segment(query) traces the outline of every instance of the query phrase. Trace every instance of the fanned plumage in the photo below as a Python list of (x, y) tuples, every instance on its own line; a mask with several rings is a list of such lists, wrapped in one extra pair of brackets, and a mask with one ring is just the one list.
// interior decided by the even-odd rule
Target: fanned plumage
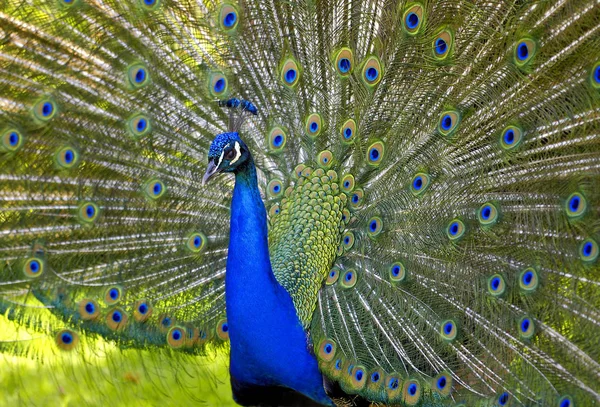
[[(377, 403), (412, 405), (529, 405), (584, 406), (600, 404), (600, 270), (598, 264), (600, 233), (600, 7), (592, 0), (540, 1), (245, 1), (220, 3), (185, 0), (96, 1), (90, 0), (5, 0), (0, 11), (0, 221), (0, 311), (35, 336), (30, 341), (17, 338), (0, 343), (4, 354), (42, 358), (35, 337), (50, 337), (60, 357), (43, 357), (58, 368), (63, 357), (88, 359), (108, 342), (171, 366), (175, 375), (181, 363), (198, 360), (197, 376), (211, 376), (197, 357), (227, 348), (229, 333), (224, 303), (232, 178), (220, 176), (201, 186), (210, 144), (216, 135), (236, 129), (252, 154), (269, 219), (269, 240), (272, 272), (291, 297), (323, 374), (345, 392)], [(127, 365), (127, 351), (110, 365), (114, 372)]]

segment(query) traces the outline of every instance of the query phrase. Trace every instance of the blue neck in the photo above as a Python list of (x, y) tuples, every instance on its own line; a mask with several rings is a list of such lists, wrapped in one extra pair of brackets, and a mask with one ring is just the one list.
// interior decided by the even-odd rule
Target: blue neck
[(266, 211), (259, 192), (255, 167), (251, 158), (237, 172), (231, 207), (230, 236), (226, 278), (226, 304), (231, 346), (230, 372), (233, 381), (245, 388), (255, 386), (282, 386), (290, 388), (324, 404), (331, 404), (324, 391), (322, 380), (315, 357), (308, 350), (308, 342), (288, 292), (278, 283), (272, 271), (269, 255)]

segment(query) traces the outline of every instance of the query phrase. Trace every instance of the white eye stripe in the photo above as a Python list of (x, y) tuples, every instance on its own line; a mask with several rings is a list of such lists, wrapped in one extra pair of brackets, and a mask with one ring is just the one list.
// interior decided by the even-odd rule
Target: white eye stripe
[(229, 163), (232, 164), (233, 164), (238, 161), (241, 156), (241, 151), (239, 143), (236, 141), (234, 146), (236, 151), (236, 157)]
[(216, 168), (220, 168), (219, 167), (224, 157), (224, 154), (226, 149), (228, 145), (224, 148), (223, 149), (217, 164), (216, 167)]

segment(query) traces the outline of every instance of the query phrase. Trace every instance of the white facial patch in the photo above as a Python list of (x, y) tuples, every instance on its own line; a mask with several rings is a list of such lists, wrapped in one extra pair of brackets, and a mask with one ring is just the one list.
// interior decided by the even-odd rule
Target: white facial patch
[(215, 168), (219, 168), (220, 165), (224, 157), (225, 150), (226, 150), (229, 145), (229, 144), (222, 149), (222, 152), (219, 159), (217, 164)]
[(241, 152), (240, 145), (236, 140), (234, 147), (236, 151), (236, 157), (232, 160), (230, 164), (234, 164), (237, 160), (238, 161), (241, 156)]

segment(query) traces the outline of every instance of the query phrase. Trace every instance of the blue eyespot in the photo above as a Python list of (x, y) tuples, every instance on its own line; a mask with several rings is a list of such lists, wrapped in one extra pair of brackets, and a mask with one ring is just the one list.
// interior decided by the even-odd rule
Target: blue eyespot
[(379, 159), (380, 155), (379, 150), (375, 148), (372, 148), (369, 153), (372, 161), (376, 161)]
[(285, 74), (285, 79), (288, 84), (292, 84), (296, 80), (297, 74), (296, 70), (294, 69), (289, 69)]
[(378, 77), (379, 75), (379, 71), (374, 67), (369, 67), (366, 71), (365, 75), (367, 80), (370, 82), (371, 82), (375, 81)]
[(172, 334), (172, 338), (176, 341), (179, 341), (177, 340), (181, 339), (181, 332), (178, 330), (173, 330)]
[(144, 3), (149, 6), (152, 6), (155, 2), (155, 0), (144, 0)]
[(65, 332), (61, 335), (61, 339), (63, 343), (63, 344), (68, 345), (72, 343), (73, 341), (73, 337), (70, 333), (66, 332)]
[(580, 203), (581, 202), (579, 197), (577, 196), (573, 196), (570, 201), (569, 204), (569, 206), (572, 212), (576, 212), (578, 210)]
[(273, 140), (273, 143), (275, 147), (280, 147), (282, 145), (283, 141), (283, 136), (279, 134), (275, 136)]
[(221, 326), (222, 333), (223, 332), (228, 332), (228, 325), (227, 323), (223, 323)]
[(355, 372), (355, 379), (360, 382), (363, 378), (364, 375), (362, 369), (361, 371), (360, 369)]
[(559, 406), (562, 407), (572, 407), (572, 403), (570, 397), (568, 396), (564, 396), (560, 399), (560, 403)]
[(525, 285), (529, 285), (533, 279), (534, 277), (534, 275), (532, 271), (528, 271), (523, 274), (523, 282)]
[(350, 237), (348, 236), (347, 235), (344, 239), (344, 244), (346, 244), (346, 245), (350, 243)]
[[(138, 83), (142, 83), (146, 78), (146, 72), (144, 69), (140, 68), (141, 69), (138, 69), (135, 75), (135, 82)], [(146, 4), (150, 5), (152, 4), (148, 4), (148, 1), (152, 1), (153, 2), (152, 0), (146, 0)]]
[(529, 55), (529, 50), (527, 45), (525, 42), (521, 42), (517, 47), (517, 56), (519, 60), (523, 61), (527, 59)]
[(528, 331), (531, 323), (529, 319), (525, 318), (521, 321), (521, 329), (524, 333)]
[(600, 84), (600, 65), (594, 69), (593, 80), (598, 84)]
[(409, 29), (414, 29), (418, 26), (419, 22), (419, 18), (417, 14), (413, 12), (407, 14), (406, 19), (406, 24)]
[(19, 137), (17, 133), (15, 132), (11, 132), (9, 136), (9, 143), (11, 146), (15, 146), (17, 145), (19, 141)]
[(346, 180), (343, 184), (345, 188), (349, 188), (350, 186), (350, 181)]
[(489, 205), (483, 208), (481, 212), (481, 216), (484, 220), (488, 220), (490, 218), (492, 211), (492, 210)]
[(515, 139), (515, 134), (513, 129), (508, 129), (504, 134), (504, 141), (506, 145), (511, 145), (514, 143)]
[(442, 376), (437, 381), (437, 385), (438, 389), (442, 390), (446, 387), (447, 383), (446, 377)]
[(401, 269), (400, 266), (396, 265), (393, 267), (392, 268), (392, 273), (394, 277), (397, 277), (399, 274)]
[(114, 311), (112, 315), (112, 320), (117, 323), (121, 322), (122, 318), (122, 314), (118, 311)]
[(196, 248), (200, 246), (202, 242), (202, 239), (198, 236), (196, 236), (193, 241), (193, 243)]
[(112, 300), (116, 300), (117, 299), (119, 295), (119, 291), (115, 288), (114, 288), (109, 291), (109, 295)]
[(352, 202), (356, 204), (356, 202), (357, 204), (359, 200), (359, 196), (356, 194), (355, 193), (352, 197)]
[(586, 257), (590, 256), (592, 252), (593, 246), (591, 242), (588, 242), (584, 244), (583, 249), (582, 251), (584, 256)]
[(95, 311), (95, 307), (94, 303), (90, 302), (89, 302), (85, 304), (85, 311), (89, 314), (93, 314)]
[(89, 218), (93, 218), (95, 214), (95, 207), (92, 205), (87, 205), (85, 209), (86, 216)]
[(225, 87), (225, 80), (221, 78), (217, 80), (214, 85), (214, 89), (215, 93), (222, 93)]
[(138, 132), (142, 132), (146, 129), (147, 123), (146, 119), (142, 118), (140, 118), (137, 123), (136, 125), (136, 129)]
[(451, 334), (454, 327), (453, 323), (451, 322), (447, 322), (444, 326), (444, 332), (446, 335), (450, 335)]
[(349, 59), (347, 58), (341, 58), (338, 63), (338, 67), (341, 73), (346, 73), (350, 70), (351, 64)]
[(232, 12), (227, 13), (224, 18), (223, 21), (224, 26), (229, 28), (233, 26), (236, 22), (237, 21), (237, 17), (236, 13), (232, 11)]
[(505, 392), (501, 394), (498, 399), (498, 403), (502, 406), (506, 405), (508, 403), (510, 395), (506, 392)]
[(342, 364), (342, 363), (341, 359), (337, 359), (335, 365), (335, 369), (337, 370), (341, 370)]
[(143, 315), (147, 313), (148, 311), (148, 307), (146, 303), (143, 303), (138, 306), (138, 312)]
[(414, 396), (416, 394), (417, 390), (417, 385), (413, 383), (409, 385), (408, 389), (408, 393), (412, 396)]
[(36, 273), (41, 269), (39, 261), (35, 260), (31, 260), (29, 264), (29, 268), (32, 273)]
[(491, 281), (491, 288), (495, 291), (497, 291), (501, 283), (501, 281), (499, 277), (494, 277)]
[(447, 48), (447, 44), (446, 41), (441, 38), (438, 38), (435, 42), (435, 51), (438, 55), (442, 55), (446, 52)]
[(347, 282), (352, 280), (353, 275), (352, 272), (348, 272), (347, 274), (346, 272), (345, 279)]
[(329, 354), (333, 351), (333, 347), (332, 345), (328, 343), (324, 348), (325, 353)]
[(42, 106), (42, 115), (45, 117), (47, 117), (51, 115), (54, 109), (53, 105), (49, 102), (45, 102)]
[(310, 125), (310, 131), (314, 133), (317, 132), (319, 125), (318, 127), (318, 123), (314, 122), (313, 121)]
[(454, 236), (455, 235), (457, 234), (459, 230), (459, 226), (457, 222), (454, 222), (450, 227), (449, 232), (450, 230), (450, 234)]
[(421, 176), (419, 176), (415, 178), (413, 182), (413, 188), (418, 191), (419, 190), (422, 188), (423, 184), (423, 180)]
[(371, 232), (375, 232), (377, 230), (378, 226), (378, 224), (376, 220), (372, 220), (369, 226)]
[(378, 372), (374, 372), (371, 376), (371, 381), (374, 383), (378, 382), (380, 379), (380, 374)]
[(452, 119), (450, 115), (448, 114), (444, 116), (441, 121), (441, 126), (443, 130), (447, 131), (451, 129), (452, 125)]
[(171, 318), (167, 317), (164, 317), (161, 322), (162, 325), (166, 327), (170, 326), (172, 321), (171, 322)]
[(348, 139), (352, 137), (352, 129), (350, 128), (345, 128), (344, 131), (344, 136), (347, 140)]
[(397, 389), (399, 386), (399, 382), (397, 378), (391, 378), (388, 383), (388, 387), (393, 390)]

